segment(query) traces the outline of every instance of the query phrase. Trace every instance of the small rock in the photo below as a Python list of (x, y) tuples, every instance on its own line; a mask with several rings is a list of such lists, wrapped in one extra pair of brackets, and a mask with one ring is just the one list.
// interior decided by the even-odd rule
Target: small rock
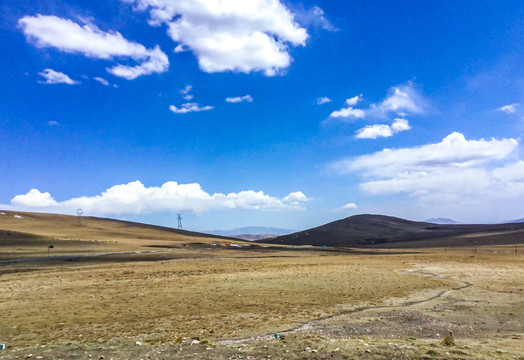
[(139, 346), (143, 344), (139, 341), (136, 341), (135, 344), (137, 346)]
[(191, 345), (191, 346), (200, 344), (200, 341), (198, 340), (193, 340), (190, 345)]
[(31, 354), (28, 354), (24, 357), (27, 359), (33, 357), (33, 356), (32, 352)]

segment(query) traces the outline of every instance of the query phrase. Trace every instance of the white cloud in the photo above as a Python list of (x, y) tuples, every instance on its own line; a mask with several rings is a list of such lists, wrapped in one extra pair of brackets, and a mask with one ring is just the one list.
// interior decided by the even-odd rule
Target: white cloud
[(288, 195), (282, 199), (282, 202), (288, 204), (293, 204), (298, 205), (305, 202), (312, 200), (311, 198), (306, 197), (306, 196), (303, 192), (299, 191), (295, 192), (293, 192)]
[(411, 128), (407, 119), (400, 118), (396, 118), (391, 126), (392, 129), (396, 132), (406, 131), (411, 129)]
[(182, 104), (179, 108), (173, 105), (170, 105), (169, 109), (173, 112), (178, 114), (182, 114), (194, 112), (198, 112), (215, 109), (214, 108), (213, 106), (200, 106), (199, 104), (195, 103), (184, 103), (186, 104)]
[(352, 202), (353, 203), (348, 203), (344, 205), (341, 207), (335, 208), (330, 211), (334, 212), (343, 212), (349, 210), (354, 210), (358, 209), (358, 206), (356, 204)]
[(105, 79), (100, 77), (94, 77), (93, 79), (98, 82), (106, 86), (109, 86), (109, 82)]
[(365, 113), (363, 110), (359, 109), (355, 109), (352, 107), (347, 107), (349, 108), (344, 108), (340, 110), (334, 111), (330, 114), (330, 117), (335, 118), (347, 118), (351, 117), (356, 118), (365, 118)]
[(375, 139), (379, 137), (390, 137), (394, 134), (393, 130), (389, 125), (381, 124), (377, 124), (371, 125), (358, 130), (355, 137), (359, 139)]
[(54, 199), (49, 192), (42, 193), (36, 189), (31, 189), (27, 194), (15, 196), (11, 201), (11, 204), (15, 206), (26, 207), (41, 207), (56, 206), (57, 202)]
[(496, 160), (502, 160), (517, 149), (518, 143), (516, 139), (466, 140), (463, 134), (455, 132), (446, 137), (439, 143), (410, 148), (392, 149), (387, 149), (371, 154), (332, 163), (332, 168), (341, 173), (362, 172), (367, 176), (384, 177), (395, 177), (402, 174), (431, 171), (435, 169), (448, 168), (453, 169), (466, 168)]
[(518, 103), (513, 103), (515, 104), (511, 104), (503, 106), (497, 109), (498, 110), (503, 112), (507, 114), (512, 114), (516, 112), (517, 110)]
[(345, 104), (348, 106), (353, 106), (360, 102), (362, 95), (358, 95), (351, 98), (346, 99)]
[(79, 82), (71, 79), (69, 76), (61, 72), (58, 72), (54, 70), (47, 68), (41, 72), (37, 74), (47, 79), (44, 81), (40, 81), (40, 83), (49, 84), (58, 84), (63, 83), (71, 85), (75, 85), (80, 83)]
[(149, 11), (149, 24), (153, 26), (167, 25), (169, 35), (176, 44), (175, 51), (179, 52), (189, 48), (196, 56), (200, 67), (203, 71), (212, 73), (230, 71), (249, 73), (255, 71), (262, 71), (268, 76), (273, 76), (289, 66), (292, 60), (288, 50), (289, 44), (303, 47), (308, 36), (306, 30), (295, 22), (293, 14), (278, 0), (253, 0), (249, 1), (227, 0), (218, 1), (196, 0), (121, 0), (133, 4), (134, 11)]
[(239, 97), (229, 97), (224, 100), (227, 102), (232, 103), (249, 102), (253, 102), (253, 98), (248, 94), (247, 95)]
[(109, 82), (105, 79), (98, 76), (95, 76), (93, 79), (97, 81), (101, 84), (107, 86), (109, 86)]
[(30, 190), (27, 194), (15, 196), (11, 201), (11, 206), (5, 206), (10, 209), (23, 210), (30, 210), (34, 208), (51, 212), (73, 213), (78, 208), (83, 209), (85, 214), (94, 215), (105, 215), (138, 214), (167, 212), (188, 211), (199, 213), (215, 210), (301, 210), (308, 199), (303, 193), (299, 192), (292, 193), (282, 199), (270, 196), (262, 192), (249, 190), (226, 194), (216, 193), (212, 195), (204, 191), (199, 184), (179, 184), (175, 182), (167, 182), (159, 187), (145, 187), (139, 180), (128, 184), (116, 185), (95, 196), (75, 198), (57, 203), (49, 193), (42, 193), (36, 189)]
[(522, 200), (524, 196), (524, 161), (518, 159), (518, 141), (514, 139), (467, 140), (462, 134), (454, 132), (438, 143), (409, 148), (387, 149), (370, 154), (347, 159), (330, 164), (331, 169), (340, 173), (355, 173), (363, 177), (359, 188), (366, 193), (374, 195), (401, 194), (409, 195), (403, 200), (395, 199), (393, 214), (408, 208), (413, 212), (409, 216), (417, 217), (417, 213), (437, 214), (441, 213), (471, 221), (499, 221), (522, 217)]
[(56, 120), (52, 120), (48, 122), (48, 126), (58, 126), (59, 124)]
[(424, 111), (425, 101), (415, 89), (412, 83), (408, 82), (407, 84), (393, 87), (389, 90), (388, 95), (380, 104), (370, 110), (378, 110), (385, 113), (388, 112), (393, 112), (397, 113), (401, 112), (414, 113), (420, 113)]
[(184, 89), (179, 90), (179, 93), (183, 95), (185, 95), (189, 93), (192, 89), (192, 86), (190, 85), (186, 85), (184, 88)]
[(367, 126), (363, 128), (358, 130), (355, 137), (359, 139), (375, 139), (381, 137), (390, 137), (399, 132), (404, 131), (411, 129), (408, 120), (400, 118), (396, 118), (391, 126), (384, 124), (378, 124)]
[(187, 94), (182, 96), (184, 100), (189, 101), (193, 100), (194, 99), (194, 95), (190, 94)]
[(359, 207), (354, 203), (349, 203), (341, 207), (341, 209), (356, 209)]
[(335, 111), (330, 114), (330, 118), (339, 118), (343, 121), (348, 118), (365, 118), (369, 117), (384, 118), (388, 118), (391, 113), (404, 117), (409, 114), (419, 114), (424, 112), (427, 107), (427, 102), (419, 93), (416, 89), (413, 83), (409, 82), (402, 85), (392, 87), (388, 90), (388, 94), (384, 100), (377, 104), (371, 104), (368, 108), (362, 109), (353, 108), (362, 100), (362, 95), (355, 96), (346, 100), (342, 109)]
[(321, 105), (332, 102), (332, 101), (333, 100), (328, 97), (320, 97), (316, 99), (316, 103), (317, 105)]
[(169, 62), (166, 54), (162, 52), (158, 46), (152, 49), (148, 49), (140, 44), (126, 40), (119, 32), (105, 32), (99, 29), (96, 25), (89, 23), (82, 26), (70, 20), (52, 16), (39, 15), (35, 16), (26, 16), (20, 19), (18, 23), (28, 40), (38, 47), (51, 47), (67, 53), (80, 54), (88, 57), (111, 60), (115, 58), (130, 58), (139, 64), (134, 66), (124, 65), (117, 65), (106, 70), (112, 74), (130, 80), (142, 75), (166, 72), (169, 66)]

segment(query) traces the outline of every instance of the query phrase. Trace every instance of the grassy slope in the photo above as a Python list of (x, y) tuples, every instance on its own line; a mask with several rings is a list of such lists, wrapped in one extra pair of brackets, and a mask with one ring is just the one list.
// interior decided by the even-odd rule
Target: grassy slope
[(438, 247), (512, 244), (524, 242), (524, 224), (520, 223), (489, 225), (441, 225), (424, 222), (415, 222), (393, 217), (377, 215), (357, 215), (333, 222), (311, 229), (280, 237), (265, 242), (281, 244), (300, 245), (367, 247), (400, 247), (404, 248), (419, 247)]
[(82, 217), (80, 227), (76, 216), (39, 213), (0, 211), (0, 228), (0, 256), (4, 257), (15, 252), (26, 256), (47, 254), (47, 247), (52, 244), (56, 247), (52, 251), (54, 255), (69, 253), (123, 251), (142, 250), (146, 247), (156, 247), (181, 245), (185, 243), (201, 243), (208, 244), (222, 240), (230, 240), (228, 238), (163, 227), (116, 220), (91, 217)]

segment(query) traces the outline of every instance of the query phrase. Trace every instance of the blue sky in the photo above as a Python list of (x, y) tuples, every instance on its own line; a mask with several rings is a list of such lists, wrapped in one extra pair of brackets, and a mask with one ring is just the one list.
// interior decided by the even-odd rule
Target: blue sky
[(75, 214), (78, 207), (87, 214), (176, 226), (176, 213), (183, 213), (185, 228), (196, 230), (224, 229), (252, 225), (302, 229), (359, 213), (378, 213), (418, 220), (446, 216), (462, 222), (496, 222), (524, 217), (524, 154), (521, 143), (524, 126), (524, 4), (517, 1), (362, 1), (190, 0), (38, 1), (24, 2), (9, 0), (0, 3), (3, 54), (0, 60), (1, 91), (0, 110), (0, 209)]

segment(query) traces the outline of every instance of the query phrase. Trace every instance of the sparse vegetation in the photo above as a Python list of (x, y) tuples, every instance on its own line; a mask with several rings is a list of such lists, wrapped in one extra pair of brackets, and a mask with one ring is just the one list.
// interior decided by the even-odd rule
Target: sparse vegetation
[[(193, 237), (194, 241), (186, 243), (164, 239), (156, 252), (139, 253), (125, 251), (150, 251), (149, 245), (157, 240), (121, 240), (124, 235), (114, 236), (108, 230), (103, 241), (117, 241), (118, 249), (124, 253), (101, 256), (58, 258), (45, 261), (4, 263), (0, 265), (0, 312), (0, 342), (7, 345), (0, 358), (22, 358), (30, 354), (47, 358), (169, 358), (238, 359), (287, 358), (442, 359), (522, 359), (524, 334), (522, 320), (524, 316), (524, 253), (514, 253), (512, 248), (496, 247), (496, 251), (484, 251), (428, 249), (424, 252), (377, 252), (363, 253), (347, 250), (275, 247), (232, 248), (212, 245), (217, 239)], [(14, 258), (8, 251), (17, 245), (10, 243), (1, 248), (3, 258)], [(133, 228), (133, 233), (153, 237), (158, 233)], [(453, 331), (452, 343), (444, 339), (449, 330)], [(45, 238), (29, 239), (40, 247)], [(89, 243), (82, 242), (75, 251), (82, 252), (81, 247)], [(31, 253), (29, 245), (24, 256)], [(63, 235), (49, 235), (56, 239)]]

